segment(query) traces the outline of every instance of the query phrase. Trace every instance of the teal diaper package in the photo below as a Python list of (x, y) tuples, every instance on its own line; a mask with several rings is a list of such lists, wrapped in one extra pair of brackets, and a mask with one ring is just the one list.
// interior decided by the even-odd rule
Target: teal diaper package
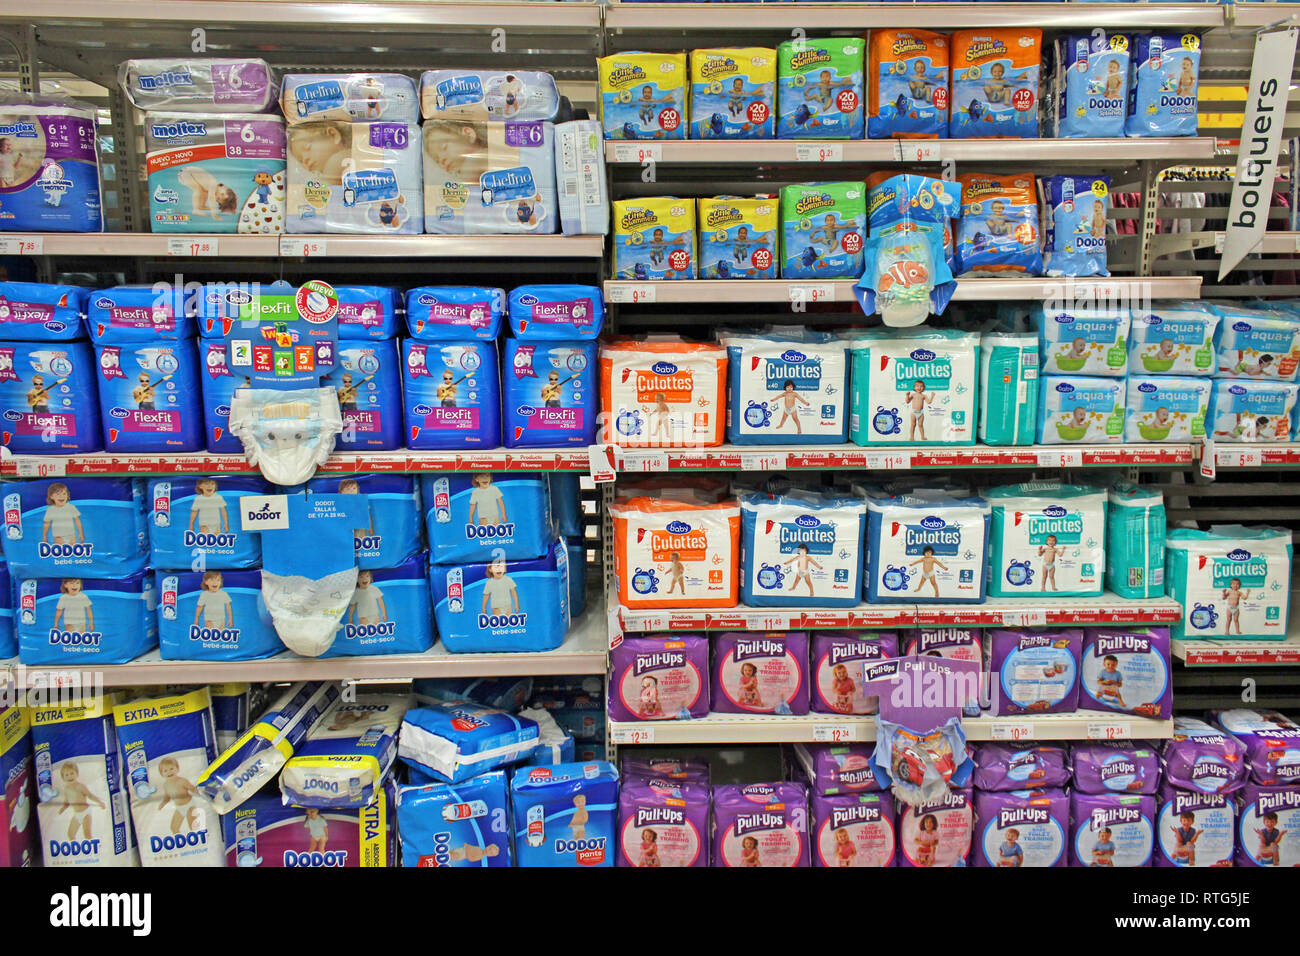
[(1175, 528), (1166, 535), (1166, 592), (1183, 606), (1182, 618), (1169, 629), (1173, 639), (1238, 638), (1281, 640), (1286, 636), (1292, 559), (1291, 531), (1282, 528), (1233, 525), (1212, 525), (1208, 531)]
[(1127, 382), (1127, 408), (1125, 422), (1125, 440), (1133, 442), (1145, 441), (1158, 442), (1187, 442), (1203, 439), (1207, 433), (1205, 428), (1212, 383), (1208, 379), (1167, 376), (1130, 376)]
[(989, 544), (990, 550), (988, 593), (990, 597), (1052, 595), (1067, 596), (1100, 596), (1105, 566), (1106, 493), (1098, 488), (1049, 482), (1030, 482), (990, 489), (983, 494), (992, 508)]
[(1162, 493), (1157, 490), (1125, 482), (1114, 484), (1107, 492), (1105, 588), (1123, 597), (1143, 599), (1161, 596), (1165, 593), (1164, 577), (1166, 520)]
[(1149, 308), (1133, 310), (1130, 324), (1128, 370), (1130, 374), (1143, 374), (1193, 376), (1212, 376), (1215, 371), (1214, 339), (1220, 322), (1220, 316), (1209, 307), (1194, 300), (1181, 301), (1153, 302)]
[(850, 440), (861, 445), (970, 445), (975, 443), (980, 334), (928, 328), (903, 330), (871, 330), (854, 334), (851, 362)]
[(1032, 445), (1035, 440), (1039, 382), (1039, 345), (1037, 336), (1032, 333), (986, 332), (981, 335), (979, 357), (979, 413), (978, 436), (981, 443), (994, 446)]
[(1039, 387), (1038, 444), (1069, 444), (1122, 443), (1124, 439), (1124, 424), (1126, 408), (1126, 383), (1124, 379), (1078, 376), (1043, 376)]

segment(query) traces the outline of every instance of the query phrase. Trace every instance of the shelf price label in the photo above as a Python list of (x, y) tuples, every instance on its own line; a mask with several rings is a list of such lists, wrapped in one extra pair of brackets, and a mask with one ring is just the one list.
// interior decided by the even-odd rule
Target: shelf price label
[(641, 745), (654, 744), (656, 729), (652, 726), (641, 727), (616, 724), (612, 726), (611, 735), (614, 744)]
[(813, 726), (813, 738), (814, 742), (837, 743), (843, 743), (859, 741), (862, 737), (858, 723), (841, 723), (837, 724), (818, 724)]
[(1002, 621), (1005, 626), (1022, 627), (1040, 627), (1046, 625), (1046, 611), (1042, 609), (1027, 609), (1029, 610), (1002, 611)]
[(1032, 723), (1024, 722), (1012, 722), (1001, 721), (993, 723), (990, 729), (991, 740), (1003, 740), (1016, 741), (1034, 739), (1034, 728)]
[(298, 257), (318, 257), (327, 255), (327, 240), (320, 238), (285, 236), (280, 237), (279, 250), (281, 256)]
[(661, 144), (639, 143), (615, 143), (614, 148), (614, 162), (619, 163), (633, 163), (658, 162), (662, 160), (662, 148)]
[(803, 304), (834, 301), (835, 296), (835, 287), (828, 283), (790, 283), (788, 287), (788, 295), (790, 303)]
[(15, 459), (15, 472), (18, 477), (38, 478), (61, 477), (66, 476), (66, 460), (59, 458), (46, 460), (27, 457), (20, 457)]
[(741, 454), (740, 459), (741, 469), (747, 471), (773, 471), (783, 469), (787, 463), (784, 455), (769, 453), (759, 453), (757, 454)]
[(865, 469), (871, 470), (906, 470), (912, 467), (912, 454), (908, 452), (868, 452), (863, 455)]
[(1257, 448), (1245, 448), (1241, 449), (1229, 448), (1218, 448), (1213, 451), (1217, 467), (1260, 467), (1262, 463), (1262, 451)]
[(1132, 728), (1130, 722), (1114, 721), (1110, 722), (1104, 721), (1089, 721), (1086, 730), (1087, 739), (1094, 740), (1113, 740), (1130, 739), (1132, 735)]
[(1037, 452), (1038, 463), (1039, 467), (1082, 467), (1082, 452), (1075, 450), (1051, 450)]
[(666, 452), (624, 452), (622, 456), (622, 470), (629, 472), (642, 472), (646, 473), (665, 472), (669, 470), (669, 459)]
[(843, 145), (839, 143), (796, 143), (794, 149), (796, 162), (815, 162), (822, 163), (833, 162), (837, 163), (843, 161)]
[(43, 237), (37, 236), (35, 237), (15, 237), (0, 239), (0, 255), (43, 255)]
[(941, 162), (941, 151), (940, 144), (935, 141), (899, 141), (900, 161), (915, 162)]
[(608, 287), (606, 295), (606, 302), (629, 304), (654, 303), (656, 299), (656, 288), (653, 284), (645, 283), (623, 283)]
[(213, 257), (219, 255), (219, 240), (215, 238), (207, 238), (199, 239), (195, 238), (173, 237), (168, 239), (167, 246), (167, 255), (182, 257)]

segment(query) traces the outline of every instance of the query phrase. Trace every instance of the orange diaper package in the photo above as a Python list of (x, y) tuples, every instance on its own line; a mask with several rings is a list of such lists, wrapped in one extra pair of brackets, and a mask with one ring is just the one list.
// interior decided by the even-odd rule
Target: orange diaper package
[(740, 517), (738, 502), (731, 500), (708, 504), (654, 497), (636, 497), (616, 501), (608, 507), (614, 526), (614, 553), (619, 602), (632, 609), (668, 608), (733, 607), (738, 604), (738, 580)]
[(944, 35), (924, 30), (872, 30), (869, 39), (867, 137), (874, 139), (895, 137), (916, 138), (943, 138), (948, 136), (949, 116), (949, 39)]
[(1042, 30), (1030, 28), (995, 28), (957, 31), (950, 36), (951, 87), (949, 138), (1037, 138), (1040, 101), (1040, 70)]
[(602, 402), (604, 418), (603, 441), (626, 448), (715, 446), (723, 444), (726, 409), (727, 352), (722, 345), (685, 342), (681, 340), (656, 341), (620, 340), (604, 344), (600, 350)]

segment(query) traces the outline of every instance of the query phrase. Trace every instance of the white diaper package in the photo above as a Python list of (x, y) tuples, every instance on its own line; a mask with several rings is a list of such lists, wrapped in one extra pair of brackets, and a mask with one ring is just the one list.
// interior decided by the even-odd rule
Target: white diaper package
[(1101, 594), (1106, 563), (1105, 546), (1106, 492), (1102, 489), (1045, 481), (1002, 486), (983, 492), (992, 507), (988, 594), (995, 597), (1052, 595), (1065, 596), (1095, 596)]
[(1049, 308), (1046, 304), (1035, 317), (1040, 341), (1040, 357), (1045, 375), (1125, 376), (1128, 365), (1128, 339), (1132, 314), (1128, 308), (1110, 308), (1066, 310)]
[(398, 748), (399, 758), (439, 780), (455, 783), (484, 772), (527, 759), (538, 745), (540, 733), (538, 725), (533, 720), (467, 701), (452, 701), (407, 710), (401, 729)]
[(287, 132), (287, 187), (285, 231), (290, 233), (419, 234), (424, 230), (422, 198), (423, 184), (419, 129), (415, 124), (388, 121), (357, 123), (319, 121), (290, 126)]
[(1126, 379), (1062, 375), (1042, 377), (1039, 387), (1038, 444), (1071, 444), (1123, 443), (1124, 439), (1124, 422), (1126, 411)]
[(398, 736), (405, 713), (414, 704), (410, 695), (359, 695), (352, 702), (338, 698), (310, 730), (305, 740), (286, 763), (278, 779), (284, 805), (337, 809), (355, 809), (369, 804), (387, 779), (396, 758)]
[(1282, 528), (1233, 525), (1212, 525), (1208, 531), (1173, 529), (1166, 536), (1166, 592), (1183, 606), (1183, 616), (1169, 631), (1174, 639), (1235, 638), (1284, 640), (1287, 630), (1292, 556), (1291, 531)]
[(129, 59), (118, 67), (118, 80), (129, 99), (138, 109), (229, 113), (266, 112), (274, 108), (279, 95), (279, 87), (269, 66), (264, 60), (252, 58), (230, 59), (212, 58)]
[(609, 196), (603, 146), (603, 131), (600, 123), (593, 120), (577, 120), (554, 125), (555, 176), (562, 232), (566, 235), (607, 235), (609, 231)]
[(1135, 309), (1132, 314), (1129, 342), (1128, 370), (1130, 375), (1151, 375), (1211, 376), (1215, 371), (1214, 339), (1220, 322), (1219, 314), (1197, 300), (1157, 302), (1148, 309)]
[(279, 104), (288, 125), (325, 120), (352, 122), (382, 121), (406, 124), (417, 124), (420, 116), (416, 81), (399, 73), (331, 73), (327, 74), (288, 74), (283, 77)]
[(989, 541), (990, 505), (984, 498), (956, 498), (937, 492), (920, 492), (892, 497), (867, 499), (867, 603), (919, 603), (954, 602), (984, 603), (986, 578), (985, 564)]
[(1128, 377), (1126, 394), (1125, 441), (1186, 442), (1204, 439), (1207, 413), (1213, 383), (1205, 378), (1136, 375)]
[(1211, 306), (1221, 319), (1215, 340), (1215, 376), (1294, 382), (1300, 365), (1300, 322), (1289, 312), (1249, 308), (1228, 302), (1211, 302)]
[(1022, 332), (986, 332), (981, 335), (980, 348), (978, 438), (983, 443), (994, 446), (1017, 445), (1032, 445), (1035, 439), (1039, 381), (1039, 344), (1036, 334)]
[(1239, 379), (1222, 379), (1213, 381), (1208, 416), (1208, 434), (1214, 441), (1255, 443), (1290, 441), (1295, 431), (1294, 413), (1300, 394), (1300, 385), (1288, 383)]
[(420, 98), (422, 115), (425, 120), (446, 119), (519, 123), (555, 119), (560, 106), (560, 97), (553, 77), (546, 73), (523, 71), (509, 72), (498, 70), (483, 71), (447, 69), (425, 71), (420, 77)]
[(432, 234), (551, 234), (559, 231), (555, 168), (554, 125), (545, 121), (472, 122), (464, 120), (430, 119), (422, 127), (425, 179), (424, 200), (425, 232)]

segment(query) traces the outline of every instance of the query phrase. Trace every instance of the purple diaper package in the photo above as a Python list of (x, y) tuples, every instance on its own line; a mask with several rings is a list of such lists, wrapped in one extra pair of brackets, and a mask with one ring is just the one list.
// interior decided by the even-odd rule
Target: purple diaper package
[(879, 660), (898, 656), (898, 640), (896, 634), (888, 632), (852, 632), (820, 632), (811, 635), (811, 711), (815, 713), (864, 715), (875, 714), (878, 708), (878, 697), (863, 695), (863, 667)]
[(1164, 744), (1162, 762), (1166, 781), (1174, 786), (1191, 791), (1210, 793), (1230, 793), (1240, 789), (1247, 777), (1246, 748), (1237, 738), (1196, 718), (1177, 716), (1174, 720), (1173, 737)]
[(888, 793), (864, 793), (855, 795), (825, 796), (814, 794), (810, 799), (812, 833), (811, 840), (811, 857), (813, 867), (888, 867), (894, 865), (897, 840), (893, 799)]
[(986, 742), (976, 746), (974, 757), (975, 765), (971, 782), (978, 791), (1013, 791), (1025, 789), (1057, 788), (1065, 786), (1070, 781), (1070, 766), (1065, 747), (1055, 744)]
[(974, 822), (972, 789), (952, 789), (938, 800), (916, 806), (904, 804), (900, 809), (897, 828), (899, 847), (898, 866), (903, 867), (931, 868), (960, 867), (968, 865), (971, 850)]
[(1127, 713), (1144, 718), (1167, 719), (1172, 715), (1172, 697), (1169, 631), (1167, 627), (1136, 627), (1132, 628), (1089, 628), (1084, 630), (1081, 651), (1079, 709)]
[(807, 676), (808, 654), (808, 638), (805, 632), (726, 632), (713, 637), (713, 660), (711, 684), (712, 711), (723, 713), (766, 713), (784, 715), (806, 715), (809, 710), (809, 693)]
[(991, 714), (995, 716), (1071, 712), (1076, 710), (1079, 696), (1078, 679), (1082, 632), (1076, 628), (1039, 632), (996, 629), (986, 633), (986, 645), (992, 677)]
[(875, 792), (883, 789), (870, 767), (870, 759), (875, 745), (871, 743), (826, 744), (825, 743), (800, 743), (792, 744), (789, 751), (791, 763), (799, 769), (807, 780), (812, 793), (827, 796)]
[(657, 778), (649, 782), (624, 780), (619, 797), (617, 867), (708, 867), (710, 848), (709, 834), (710, 798), (708, 787), (689, 783), (672, 784)]
[(1235, 859), (1237, 866), (1300, 867), (1300, 787), (1262, 787), (1249, 782), (1238, 795), (1237, 840)]
[(1156, 749), (1141, 742), (1115, 741), (1076, 743), (1072, 748), (1073, 788), (1077, 791), (1096, 794), (1108, 792), (1154, 794), (1160, 781), (1160, 762)]
[(724, 785), (713, 788), (713, 860), (717, 867), (810, 867), (807, 789), (800, 783), (781, 782), (744, 785)]
[(1243, 743), (1246, 748), (1246, 762), (1251, 782), (1265, 786), (1283, 786), (1300, 784), (1300, 725), (1276, 711), (1263, 711), (1243, 708), (1211, 712), (1210, 719)]
[(1230, 795), (1196, 793), (1178, 789), (1166, 784), (1160, 790), (1154, 865), (1160, 867), (1215, 867), (1232, 866), (1235, 846), (1236, 816), (1235, 800)]
[(688, 782), (708, 787), (710, 779), (709, 767), (706, 761), (695, 758), (637, 758), (624, 756), (621, 762), (620, 771), (621, 778), (626, 781), (646, 781), (651, 779), (660, 778), (676, 782)]
[(1153, 849), (1156, 805), (1155, 797), (1147, 795), (1112, 794), (1085, 794), (1076, 792), (1071, 795), (1072, 838), (1071, 843), (1071, 865), (1091, 867), (1142, 867), (1150, 865)]
[[(904, 656), (936, 656), (944, 659), (974, 661), (982, 667), (984, 663), (982, 632), (974, 628), (924, 628), (907, 631), (901, 649)], [(963, 707), (963, 715), (968, 716), (979, 716), (982, 703), (978, 700), (968, 700)]]
[(974, 809), (975, 818), (974, 865), (978, 867), (1062, 867), (1066, 865), (1070, 804), (1070, 798), (1064, 790), (1055, 788), (993, 792), (976, 791)]
[(671, 637), (626, 638), (610, 654), (610, 668), (608, 714), (612, 720), (627, 721), (686, 719), (707, 716), (710, 708), (709, 663), (709, 643), (707, 638), (693, 635), (675, 635)]

